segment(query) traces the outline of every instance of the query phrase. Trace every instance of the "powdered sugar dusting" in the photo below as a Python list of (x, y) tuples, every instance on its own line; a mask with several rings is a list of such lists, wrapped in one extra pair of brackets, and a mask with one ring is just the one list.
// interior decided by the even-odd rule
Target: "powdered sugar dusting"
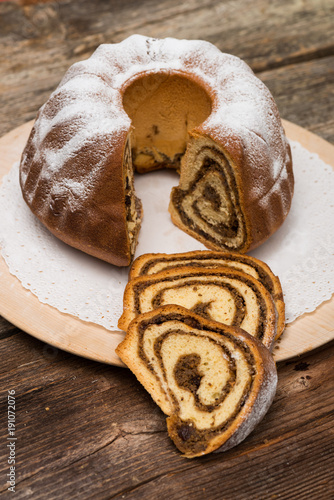
[[(41, 159), (43, 166), (25, 194), (31, 201), (41, 184), (48, 186), (44, 209), (49, 210), (52, 197), (65, 200), (70, 211), (80, 210), (88, 197), (94, 205), (94, 190), (99, 182), (104, 159), (121, 147), (131, 123), (122, 106), (122, 89), (139, 74), (147, 72), (171, 71), (198, 76), (199, 81), (208, 85), (213, 94), (213, 111), (201, 128), (215, 140), (222, 142), (226, 151), (240, 150), (252, 166), (251, 172), (252, 180), (244, 184), (252, 186), (249, 197), (266, 207), (267, 196), (278, 197), (277, 182), (284, 183), (287, 178), (285, 163), (285, 139), (276, 108), (268, 90), (253, 74), (250, 68), (238, 58), (224, 54), (208, 42), (170, 39), (158, 40), (135, 35), (118, 44), (101, 45), (89, 59), (72, 66), (46, 104), (41, 108), (29, 149), (24, 153), (21, 172), (22, 183), (29, 181), (29, 158)], [(253, 254), (273, 266), (274, 272), (280, 276), (290, 270), (290, 259), (295, 265), (295, 258), (301, 255), (300, 260), (307, 259), (309, 251), (316, 252), (312, 244), (299, 248), (294, 234), (290, 233), (291, 227), (299, 234), (304, 225), (300, 218), (313, 222), (303, 234), (303, 240), (308, 238), (314, 243), (325, 234), (334, 234), (332, 211), (328, 221), (325, 214), (332, 202), (321, 190), (316, 205), (311, 204), (315, 186), (308, 186), (309, 177), (299, 172), (302, 190), (294, 201), (294, 209), (281, 229)], [(137, 191), (144, 204), (145, 220), (140, 236), (139, 253), (154, 251), (178, 252), (203, 248), (200, 244), (174, 227), (170, 221), (167, 209), (171, 183), (157, 189), (155, 178), (165, 182), (166, 173), (160, 172), (154, 177), (137, 180)], [(288, 278), (283, 283), (287, 301), (288, 322), (307, 310), (312, 310), (333, 292), (333, 287), (322, 278), (320, 288), (310, 290), (309, 273), (303, 282), (303, 305), (294, 308), (297, 299), (296, 280)], [(18, 253), (19, 261), (11, 265), (11, 270), (23, 279), (31, 263)], [(314, 177), (321, 175), (328, 187), (331, 177), (318, 166), (318, 158), (302, 164), (309, 165)], [(75, 164), (74, 160), (87, 148), (91, 162), (89, 168), (77, 175), (76, 168), (84, 169), (85, 162)], [(85, 315), (98, 324), (101, 317), (93, 312), (101, 309), (92, 299)], [(320, 269), (317, 279), (324, 276), (322, 268), (331, 273), (330, 257), (319, 257)], [(112, 328), (116, 326), (115, 313), (107, 313), (103, 308), (103, 325)], [(45, 300), (45, 285), (34, 284), (33, 290), (41, 301)], [(70, 252), (79, 255), (72, 249), (68, 249), (68, 275), (70, 282), (74, 278)], [(62, 292), (54, 287), (55, 307), (62, 309)], [(19, 218), (7, 226), (3, 234), (10, 234), (21, 223)], [(68, 311), (77, 316), (78, 305), (74, 293)], [(289, 210), (289, 201), (280, 195), (280, 207), (284, 214)], [(39, 231), (42, 226), (22, 215), (22, 219), (32, 226), (32, 231)], [(297, 228), (293, 227), (294, 215), (299, 206), (303, 206)], [(32, 247), (27, 254), (38, 255), (37, 264), (43, 263), (39, 251)], [(157, 216), (156, 225), (144, 226), (151, 215)], [(12, 192), (12, 204), (21, 197), (17, 192)], [(30, 284), (33, 280), (34, 268), (30, 268), (33, 274), (23, 281)], [(148, 188), (150, 200), (146, 200), (149, 209), (145, 210), (145, 199)], [(295, 162), (301, 161), (295, 146)], [(298, 278), (298, 296), (300, 300), (301, 282)], [(7, 212), (8, 200), (4, 194), (4, 207)], [(302, 199), (309, 192), (306, 208)], [(46, 249), (55, 240), (47, 238)], [(58, 137), (56, 143), (50, 139), (56, 132)], [(90, 257), (80, 257), (89, 265)], [(56, 244), (55, 262), (60, 251)], [(156, 236), (164, 228), (162, 238)], [(290, 251), (297, 244), (298, 252)], [(143, 182), (142, 196), (139, 186)], [(266, 165), (269, 157), (269, 173)], [(69, 169), (72, 159), (74, 166)], [(321, 212), (321, 222), (317, 217)], [(15, 242), (16, 249), (21, 245)], [(113, 269), (112, 275), (119, 272)]]
[[(101, 257), (101, 249), (105, 244), (102, 228), (109, 225), (104, 208), (93, 201), (97, 196), (106, 197), (108, 188), (106, 182), (108, 166), (112, 165), (121, 175), (122, 162), (121, 158), (131, 122), (123, 107), (122, 100), (126, 87), (142, 75), (165, 73), (189, 76), (207, 89), (212, 101), (212, 114), (196, 131), (212, 138), (235, 163), (240, 171), (240, 188), (243, 192), (243, 206), (252, 208), (253, 213), (257, 213), (259, 203), (279, 180), (282, 169), (287, 168), (286, 153), (286, 141), (276, 106), (268, 90), (245, 63), (236, 57), (222, 53), (210, 43), (198, 40), (154, 39), (135, 34), (118, 44), (102, 44), (88, 60), (74, 64), (66, 73), (59, 86), (41, 109), (21, 162), (21, 183), (26, 200), (35, 213), (48, 227), (72, 241), (87, 244), (87, 225), (76, 225), (77, 235), (73, 236), (73, 225), (65, 222), (73, 219), (67, 215), (78, 213), (73, 217), (82, 221), (85, 202), (94, 233), (94, 242), (90, 239), (90, 252)], [(126, 226), (118, 209), (118, 230), (109, 246), (115, 254), (127, 239)], [(280, 203), (281, 220), (285, 219), (290, 204)], [(120, 178), (115, 175), (113, 190), (120, 193), (122, 189)], [(267, 234), (277, 227), (276, 221), (268, 219)], [(253, 234), (260, 233), (255, 219), (251, 221)], [(82, 197), (73, 193), (71, 178), (75, 182), (77, 194), (81, 191)], [(101, 230), (97, 234), (95, 221), (99, 221)], [(123, 203), (122, 194), (117, 203)]]
[[(134, 78), (143, 73), (176, 72), (193, 75), (209, 87), (214, 98), (212, 114), (204, 125), (206, 133), (224, 142), (228, 150), (228, 136), (238, 136), (241, 143), (250, 144), (250, 150), (261, 140), (265, 142), (266, 150), (262, 152), (267, 158), (272, 159), (272, 176), (274, 181), (278, 177), (282, 160), (278, 153), (282, 148), (277, 147), (284, 142), (284, 136), (275, 105), (268, 90), (254, 75), (250, 68), (237, 57), (221, 53), (214, 45), (200, 40), (154, 39), (134, 34), (119, 44), (105, 44), (100, 46), (90, 58), (71, 67), (60, 84), (60, 91), (65, 91), (74, 78), (73, 87), (78, 86), (78, 101), (88, 113), (87, 103), (90, 96), (81, 92), (82, 87), (86, 91), (85, 79), (89, 80), (89, 88), (97, 93), (102, 102), (108, 93), (107, 86), (115, 90), (116, 94), (110, 97), (110, 101), (117, 104), (112, 117), (116, 121), (124, 122), (121, 92)], [(265, 164), (258, 156), (254, 164), (254, 175), (257, 175), (256, 164)], [(253, 197), (261, 197), (260, 183), (255, 183), (258, 187)], [(255, 131), (258, 137), (251, 137), (250, 131)], [(97, 76), (96, 83), (91, 79)], [(102, 82), (107, 85), (101, 88)]]

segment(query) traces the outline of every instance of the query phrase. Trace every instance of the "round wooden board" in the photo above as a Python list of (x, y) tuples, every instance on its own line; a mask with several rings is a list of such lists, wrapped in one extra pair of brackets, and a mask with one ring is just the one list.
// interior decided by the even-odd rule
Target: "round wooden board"
[[(115, 352), (115, 348), (124, 337), (123, 332), (113, 332), (93, 323), (84, 322), (68, 314), (61, 313), (56, 309), (48, 305), (40, 303), (36, 296), (24, 289), (19, 280), (15, 276), (11, 275), (5, 262), (0, 255), (0, 275), (1, 279), (0, 296), (0, 314), (13, 324), (35, 337), (46, 343), (74, 354), (98, 361), (114, 365), (124, 366)], [(321, 346), (334, 338), (334, 296), (330, 301), (325, 302), (313, 312), (304, 315), (288, 325), (283, 335), (275, 347), (273, 353), (277, 362), (286, 360), (302, 354)], [(31, 121), (17, 128), (4, 136), (0, 140), (0, 179), (8, 172), (15, 161), (18, 161), (31, 129), (33, 122)], [(309, 151), (317, 153), (325, 162), (333, 166), (334, 146), (317, 136), (298, 126), (287, 121), (283, 121), (287, 136), (292, 140), (298, 141)]]

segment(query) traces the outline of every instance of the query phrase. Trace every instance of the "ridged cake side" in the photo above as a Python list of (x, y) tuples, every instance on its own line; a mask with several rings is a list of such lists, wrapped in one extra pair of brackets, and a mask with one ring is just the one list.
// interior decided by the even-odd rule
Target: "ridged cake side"
[[(179, 193), (187, 193), (196, 173), (206, 163), (193, 161), (204, 143), (220, 152), (232, 170), (234, 200), (232, 204), (239, 224), (235, 248), (243, 252), (261, 243), (282, 223), (289, 210), (293, 188), (293, 179), (289, 149), (275, 104), (268, 90), (255, 76), (247, 65), (236, 57), (224, 54), (208, 42), (170, 39), (159, 40), (134, 35), (118, 44), (101, 45), (88, 60), (74, 64), (65, 75), (59, 86), (40, 110), (21, 160), (21, 185), (24, 198), (33, 212), (54, 234), (67, 243), (86, 252), (116, 265), (128, 265), (132, 258), (140, 225), (141, 211), (131, 184), (132, 154), (126, 149), (132, 134), (131, 121), (123, 106), (124, 94), (131, 84), (148, 75), (175, 75), (203, 88), (212, 103), (210, 116), (203, 123), (188, 131), (190, 138), (181, 166)], [(172, 218), (176, 224), (210, 247), (217, 248), (217, 244), (181, 218), (178, 204), (171, 200)], [(225, 244), (220, 237), (218, 246)], [(227, 248), (234, 247), (227, 241)], [(172, 92), (168, 99), (173, 100)]]

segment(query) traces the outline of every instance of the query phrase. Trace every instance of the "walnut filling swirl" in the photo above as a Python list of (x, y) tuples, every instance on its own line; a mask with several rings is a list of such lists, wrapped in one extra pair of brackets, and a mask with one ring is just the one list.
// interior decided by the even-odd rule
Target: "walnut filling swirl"
[[(141, 256), (135, 261), (130, 273), (130, 279), (134, 279), (138, 277), (152, 276), (158, 273), (168, 272), (173, 271), (177, 272), (178, 269), (195, 268), (203, 270), (212, 269), (217, 269), (221, 267), (229, 268), (233, 271), (240, 271), (254, 278), (263, 285), (272, 297), (276, 307), (277, 313), (277, 330), (276, 339), (283, 333), (285, 326), (285, 308), (282, 288), (279, 279), (265, 263), (253, 257), (246, 255), (241, 255), (236, 252), (223, 252), (202, 250), (175, 254), (146, 254)], [(190, 308), (205, 317), (210, 318), (211, 301), (199, 302), (197, 306)]]
[(139, 283), (133, 286), (133, 295), (135, 315), (155, 309), (160, 306), (170, 304), (176, 304), (198, 313), (204, 317), (226, 324), (241, 327), (254, 336), (263, 341), (267, 320), (267, 306), (259, 290), (251, 280), (245, 277), (242, 279), (233, 277), (233, 273), (229, 276), (207, 276), (201, 277), (194, 275), (169, 277), (164, 279), (153, 277), (143, 283)]
[(175, 412), (168, 420), (169, 433), (181, 451), (199, 452), (206, 447), (208, 441), (228, 427), (242, 409), (250, 393), (256, 371), (256, 367), (251, 351), (241, 340), (239, 342), (225, 334), (221, 341), (203, 335), (203, 330), (186, 325), (181, 327), (172, 320), (161, 325), (147, 325), (141, 329), (141, 337), (139, 355), (149, 369), (154, 373), (157, 380), (172, 402)]
[(245, 439), (267, 412), (275, 394), (277, 382), (277, 373), (274, 361), (269, 351), (263, 344), (240, 328), (228, 326), (204, 318), (182, 307), (174, 305), (167, 305), (140, 315), (131, 323), (124, 341), (117, 347), (116, 352), (137, 377), (166, 415), (168, 432), (178, 449), (189, 458), (200, 456), (215, 450), (224, 451), (236, 445)]
[(186, 189), (179, 187), (173, 189), (171, 200), (179, 215), (182, 222), (191, 230), (215, 244), (223, 248), (234, 250), (242, 249), (247, 238), (246, 225), (240, 202), (238, 187), (233, 170), (222, 152), (212, 146), (204, 146), (197, 151), (193, 160), (194, 164), (200, 165)]
[[(189, 294), (189, 288), (196, 298), (194, 303), (188, 309), (208, 319), (215, 319), (215, 312), (213, 304), (216, 301), (214, 295), (207, 300), (202, 296), (207, 294), (207, 283), (203, 286), (203, 282), (199, 280), (200, 281), (193, 281), (189, 284), (185, 283), (164, 288), (157, 293), (152, 299), (152, 309), (154, 309), (169, 302), (169, 294), (177, 292), (178, 297), (182, 297), (185, 291)], [(233, 302), (233, 307), (230, 303), (230, 314), (226, 313), (225, 320), (234, 326), (240, 326), (244, 320), (247, 312), (246, 303), (242, 294), (234, 287), (230, 283), (209, 282), (208, 285), (212, 284), (224, 289), (232, 298)], [(226, 300), (231, 301), (230, 297)]]
[(126, 143), (124, 150), (123, 163), (125, 182), (125, 196), (126, 218), (130, 243), (130, 252), (133, 257), (134, 254), (141, 225), (142, 209), (142, 205), (140, 199), (135, 196), (133, 166), (132, 162), (131, 143), (131, 134), (129, 134)]
[(253, 260), (251, 262), (248, 256), (233, 254), (233, 257), (222, 253), (214, 252), (198, 251), (196, 256), (187, 253), (181, 254), (174, 254), (159, 256), (154, 255), (151, 259), (148, 259), (137, 274), (141, 276), (154, 274), (167, 269), (175, 269), (181, 267), (198, 265), (202, 267), (208, 267), (212, 268), (216, 267), (227, 266), (235, 269), (239, 269), (256, 278), (264, 285), (273, 296), (275, 295), (275, 290), (272, 278), (262, 267)]

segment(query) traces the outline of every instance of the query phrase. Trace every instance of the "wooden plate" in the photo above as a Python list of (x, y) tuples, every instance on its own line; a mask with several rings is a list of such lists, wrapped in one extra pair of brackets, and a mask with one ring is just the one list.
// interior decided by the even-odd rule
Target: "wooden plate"
[[(68, 314), (62, 313), (49, 305), (40, 303), (36, 296), (24, 289), (19, 280), (15, 276), (11, 275), (5, 262), (0, 255), (0, 275), (1, 279), (0, 296), (0, 314), (13, 324), (35, 337), (46, 343), (74, 354), (98, 361), (114, 365), (124, 366), (116, 354), (115, 348), (125, 335), (121, 332), (113, 332), (93, 323), (84, 322)], [(325, 302), (312, 313), (305, 314), (287, 326), (286, 330), (273, 351), (276, 361), (283, 361), (307, 352), (324, 344), (334, 338), (334, 296), (330, 301)], [(0, 140), (0, 179), (8, 172), (15, 161), (19, 160), (21, 153), (29, 135), (33, 122), (31, 121), (17, 128), (4, 136)], [(308, 150), (316, 153), (327, 163), (333, 166), (334, 150), (333, 146), (319, 137), (292, 123), (284, 121), (284, 126), (288, 137), (299, 142)]]

